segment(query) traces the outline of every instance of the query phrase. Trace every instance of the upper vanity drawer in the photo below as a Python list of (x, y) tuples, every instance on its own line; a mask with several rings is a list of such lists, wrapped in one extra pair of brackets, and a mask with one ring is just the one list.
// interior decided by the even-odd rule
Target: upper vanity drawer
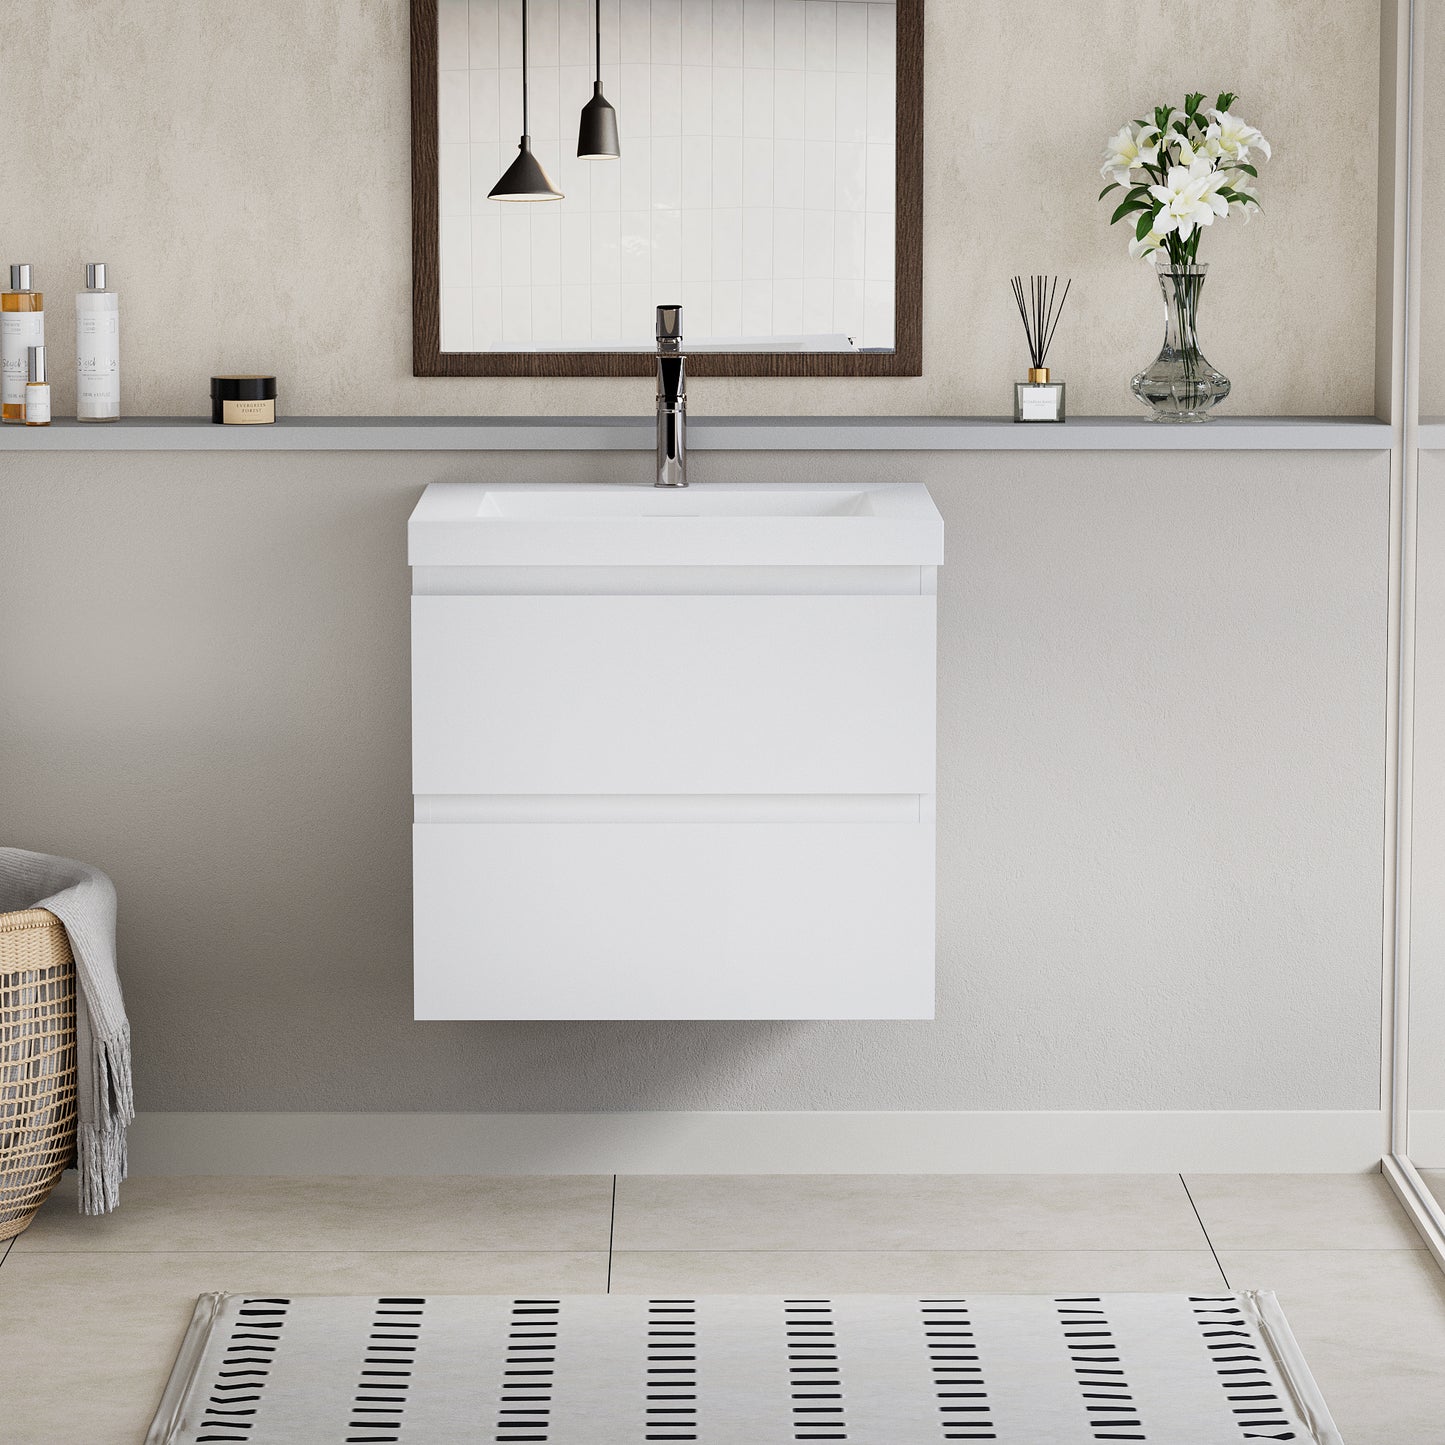
[(421, 596), (413, 598), (413, 791), (424, 794), (853, 793), (927, 793), (933, 790), (935, 721), (935, 597), (917, 596)]

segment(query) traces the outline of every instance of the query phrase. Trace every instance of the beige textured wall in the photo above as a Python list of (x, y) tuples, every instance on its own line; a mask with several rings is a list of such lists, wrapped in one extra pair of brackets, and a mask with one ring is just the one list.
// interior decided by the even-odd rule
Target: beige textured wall
[(411, 1019), (407, 516), (427, 480), (473, 478), (638, 480), (644, 454), (287, 455), (5, 456), (0, 552), (0, 828), (5, 840), (91, 860), (116, 877), (141, 1108), (157, 1110), (1026, 1109), (1369, 1109), (1377, 1106), (1389, 459), (1378, 453), (696, 455), (696, 479), (923, 479), (949, 528), (940, 585), (939, 1016), (933, 1023), (418, 1024)]
[[(243, 6), (185, 0), (45, 0), (7, 12), (0, 54), (0, 95), (6, 99), (3, 259), (32, 261), (48, 293), (57, 409), (73, 408), (71, 297), (85, 259), (107, 259), (122, 292), (127, 410), (136, 414), (202, 414), (212, 371), (273, 369), (290, 413), (638, 413), (649, 405), (645, 382), (420, 380), (410, 377), (408, 37), (405, 0), (252, 0)], [(1002, 413), (1025, 359), (1005, 280), (1015, 269), (1069, 272), (1076, 282), (1055, 352), (1076, 413), (1128, 412), (1127, 378), (1155, 353), (1162, 321), (1151, 275), (1124, 255), (1125, 238), (1094, 201), (1101, 143), (1128, 114), (1191, 89), (1233, 89), (1277, 147), (1264, 182), (1265, 217), (1209, 238), (1204, 331), (1209, 357), (1233, 378), (1240, 413), (1364, 413), (1372, 410), (1379, 7), (1371, 0), (1223, 0), (1206, 8), (1167, 0), (1075, 0), (1022, 7), (1000, 0), (928, 0), (925, 376), (911, 381), (697, 382), (693, 409), (726, 412)]]

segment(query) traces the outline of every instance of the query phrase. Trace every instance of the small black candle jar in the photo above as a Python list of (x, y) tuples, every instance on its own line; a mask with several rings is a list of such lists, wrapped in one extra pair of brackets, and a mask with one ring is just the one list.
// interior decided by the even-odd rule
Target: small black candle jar
[(276, 420), (275, 400), (277, 392), (275, 376), (233, 375), (211, 377), (212, 422), (218, 424), (271, 424)]

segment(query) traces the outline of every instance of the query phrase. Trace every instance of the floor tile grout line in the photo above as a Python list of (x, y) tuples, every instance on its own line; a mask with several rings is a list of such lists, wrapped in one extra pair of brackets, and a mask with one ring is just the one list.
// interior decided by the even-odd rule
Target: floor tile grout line
[(468, 1246), (425, 1246), (402, 1249), (362, 1244), (323, 1244), (302, 1248), (244, 1247), (219, 1244), (212, 1246), (182, 1249), (170, 1248), (113, 1249), (104, 1247), (50, 1248), (32, 1245), (16, 1249), (17, 1257), (133, 1256), (182, 1256), (218, 1254), (301, 1255), (324, 1254), (344, 1255), (357, 1254), (473, 1254), (498, 1255), (591, 1255), (608, 1251), (586, 1246), (534, 1246), (483, 1248)]
[(1200, 1214), (1188, 1186), (1185, 1176), (1181, 1173), (1178, 1177), (1208, 1245), (1216, 1266), (1227, 1289), (1232, 1287), (1208, 1231)]
[[(863, 1248), (845, 1247), (813, 1249), (743, 1248), (642, 1248), (622, 1250), (535, 1248), (482, 1249), (448, 1247), (408, 1249), (387, 1249), (359, 1246), (320, 1247), (304, 1249), (251, 1248), (241, 1249), (219, 1246), (199, 1249), (49, 1249), (33, 1247), (17, 1250), (17, 1257), (177, 1257), (219, 1255), (476, 1255), (499, 1256), (515, 1255), (672, 1254), (731, 1254), (865, 1255), (885, 1257), (900, 1255), (1056, 1255), (1060, 1254), (1191, 1255), (1214, 1251), (1187, 1247), (1159, 1248), (1103, 1248), (1024, 1246)], [(1275, 1247), (1260, 1252), (1283, 1253), (1421, 1253), (1425, 1247), (1391, 1246), (1320, 1249)]]
[[(1096, 1248), (1007, 1247), (920, 1249), (720, 1249), (698, 1248), (606, 1250), (588, 1249), (469, 1249), (447, 1248), (398, 1250), (361, 1247), (320, 1248), (295, 1250), (214, 1248), (193, 1250), (139, 1250), (18, 1248), (0, 1253), (1, 1265), (12, 1251), (17, 1260), (90, 1258), (94, 1259), (179, 1258), (219, 1256), (252, 1257), (339, 1255), (398, 1258), (413, 1256), (482, 1256), (497, 1259), (513, 1256), (607, 1256), (610, 1271), (618, 1253), (641, 1257), (660, 1255), (728, 1255), (863, 1256), (882, 1259), (902, 1255), (952, 1256), (1151, 1255), (1194, 1255), (1208, 1252), (1223, 1271), (1218, 1254), (1206, 1234), (1207, 1248), (1100, 1249)], [(1229, 1249), (1230, 1253), (1259, 1254), (1405, 1255), (1418, 1256), (1429, 1254), (1423, 1246), (1288, 1247), (1275, 1245)]]
[(617, 1181), (617, 1177), (615, 1173), (612, 1177), (611, 1200), (609, 1222), (609, 1235), (607, 1256), (607, 1272), (606, 1293), (610, 1294), (614, 1252)]
[(215, 1255), (305, 1256), (310, 1255), (409, 1255), (484, 1255), (490, 1257), (530, 1256), (591, 1256), (607, 1254), (609, 1250), (592, 1247), (562, 1248), (503, 1248), (497, 1249), (445, 1246), (402, 1249), (360, 1245), (320, 1245), (309, 1248), (238, 1247), (219, 1245), (212, 1247), (185, 1249), (53, 1249), (30, 1247), (16, 1249), (16, 1258), (87, 1258), (199, 1257)]
[[(1038, 1246), (951, 1247), (937, 1248), (922, 1247), (886, 1248), (846, 1247), (810, 1249), (680, 1247), (676, 1248), (639, 1248), (615, 1251), (624, 1254), (647, 1255), (651, 1254), (846, 1255), (894, 1256), (899, 1255), (1000, 1255), (1008, 1254), (1043, 1255), (1075, 1254), (1080, 1255), (1195, 1255), (1213, 1251), (1211, 1247), (1137, 1248), (1085, 1248)], [(1405, 1253), (1421, 1253), (1421, 1248), (1383, 1246), (1371, 1249), (1290, 1250), (1280, 1248), (1254, 1252)]]

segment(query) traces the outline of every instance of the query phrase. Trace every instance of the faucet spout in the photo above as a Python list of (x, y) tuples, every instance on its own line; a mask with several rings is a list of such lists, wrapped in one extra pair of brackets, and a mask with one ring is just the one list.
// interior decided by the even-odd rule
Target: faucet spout
[(686, 471), (686, 359), (681, 350), (682, 332), (682, 310), (680, 305), (658, 305), (657, 310), (657, 469), (655, 485), (661, 487), (684, 487), (688, 485)]

